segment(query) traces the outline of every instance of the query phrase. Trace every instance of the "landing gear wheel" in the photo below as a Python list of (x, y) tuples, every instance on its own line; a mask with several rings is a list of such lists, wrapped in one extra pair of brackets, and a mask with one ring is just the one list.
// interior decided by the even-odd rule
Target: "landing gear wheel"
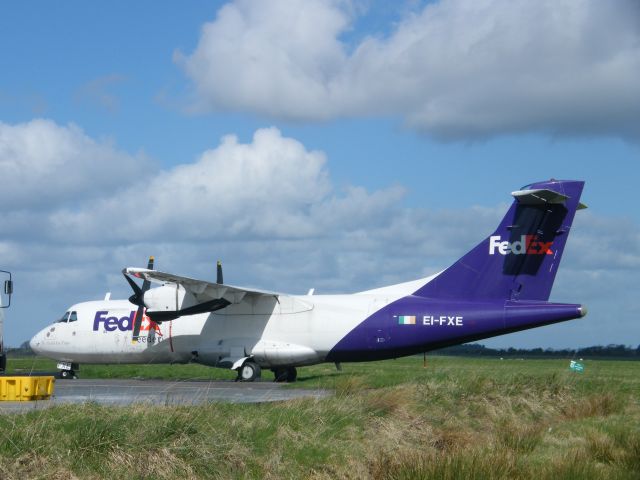
[(76, 373), (72, 370), (61, 370), (59, 373), (59, 377), (62, 379), (77, 379)]
[(246, 361), (238, 370), (238, 380), (244, 382), (252, 382), (258, 378), (259, 378), (261, 374), (261, 370), (259, 365), (251, 361)]
[(297, 371), (295, 367), (290, 367), (286, 368), (277, 368), (272, 370), (274, 373), (274, 381), (279, 383), (284, 382), (291, 383), (296, 381), (297, 377)]
[(287, 368), (276, 368), (271, 370), (274, 374), (274, 382), (281, 383), (286, 381), (287, 372)]
[(290, 383), (296, 382), (297, 378), (297, 369), (294, 367), (290, 367), (288, 368), (287, 369), (287, 375), (286, 380), (289, 384)]

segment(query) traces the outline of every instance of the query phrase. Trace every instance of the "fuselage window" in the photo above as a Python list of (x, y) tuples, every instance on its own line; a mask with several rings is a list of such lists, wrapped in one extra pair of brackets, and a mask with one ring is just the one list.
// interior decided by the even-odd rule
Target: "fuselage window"
[(72, 311), (70, 314), (68, 322), (73, 322), (77, 321), (77, 313), (76, 311)]
[(62, 317), (55, 323), (65, 323), (68, 321), (70, 314), (70, 312), (65, 312)]

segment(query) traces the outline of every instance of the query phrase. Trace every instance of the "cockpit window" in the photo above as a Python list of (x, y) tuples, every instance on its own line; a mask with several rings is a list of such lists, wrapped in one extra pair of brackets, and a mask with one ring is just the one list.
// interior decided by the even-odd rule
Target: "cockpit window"
[(69, 323), (77, 321), (77, 313), (76, 311), (72, 311), (70, 314), (68, 321)]
[(71, 312), (65, 312), (62, 317), (55, 323), (66, 323), (69, 319), (69, 315), (70, 317)]

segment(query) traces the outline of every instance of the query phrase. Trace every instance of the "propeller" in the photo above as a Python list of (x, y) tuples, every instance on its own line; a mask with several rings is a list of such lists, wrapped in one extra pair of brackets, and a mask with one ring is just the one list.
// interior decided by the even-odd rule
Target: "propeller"
[(222, 265), (220, 260), (218, 260), (217, 263), (217, 276), (216, 283), (219, 284), (223, 284), (223, 278)]
[[(146, 278), (143, 282), (141, 289), (128, 275), (124, 274), (127, 281), (131, 287), (134, 293), (129, 299), (131, 303), (138, 306), (138, 309), (135, 316), (134, 321), (132, 339), (132, 343), (136, 343), (138, 342), (141, 325), (145, 310), (144, 298), (144, 294), (150, 287), (150, 282)], [(154, 257), (150, 256), (147, 268), (153, 271), (154, 261)]]
[[(230, 301), (224, 298), (215, 298), (186, 308), (175, 311), (155, 311), (147, 314), (151, 321), (158, 323), (175, 319), (184, 316), (216, 311), (230, 305)], [(144, 295), (150, 287), (150, 282), (145, 278), (141, 287), (127, 274), (125, 268), (123, 275), (131, 287), (134, 293), (129, 298), (130, 303), (139, 306), (133, 322), (132, 343), (137, 343), (140, 337), (141, 326), (146, 307), (144, 300)], [(217, 261), (217, 273), (216, 284), (223, 284), (223, 274), (221, 261)], [(147, 269), (153, 271), (154, 261), (154, 257), (150, 257)]]

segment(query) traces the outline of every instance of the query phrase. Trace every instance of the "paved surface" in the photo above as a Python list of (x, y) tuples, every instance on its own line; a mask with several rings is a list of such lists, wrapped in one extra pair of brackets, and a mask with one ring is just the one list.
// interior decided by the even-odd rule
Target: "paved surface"
[(314, 397), (319, 398), (327, 396), (331, 393), (325, 390), (294, 389), (284, 388), (284, 384), (269, 382), (258, 382), (246, 383), (226, 381), (184, 381), (100, 379), (86, 379), (64, 380), (56, 379), (54, 394), (49, 400), (19, 402), (0, 402), (0, 413), (9, 412), (21, 412), (63, 404), (75, 404), (87, 402), (94, 402), (107, 405), (130, 405), (136, 403), (160, 405), (194, 405), (211, 402), (254, 403), (289, 400), (304, 397)]

